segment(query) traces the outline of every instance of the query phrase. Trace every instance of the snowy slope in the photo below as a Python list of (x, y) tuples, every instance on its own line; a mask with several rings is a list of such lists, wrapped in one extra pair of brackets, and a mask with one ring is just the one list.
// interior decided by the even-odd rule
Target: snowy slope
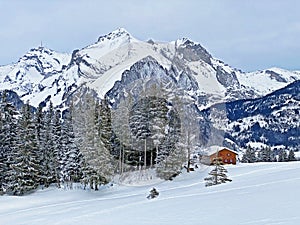
[(276, 90), (280, 89), (297, 80), (300, 80), (300, 73), (296, 71), (290, 71), (278, 68), (271, 68), (266, 70), (247, 73), (246, 74), (238, 73), (238, 78), (241, 84), (247, 87), (251, 88), (261, 95), (266, 95)]
[[(259, 225), (274, 224), (297, 225), (300, 220), (299, 208), (300, 198), (298, 191), (300, 184), (300, 162), (289, 162), (287, 163), (273, 163), (239, 164), (235, 166), (227, 166), (229, 176), (233, 182), (207, 188), (204, 185), (203, 179), (211, 168), (202, 168), (189, 174), (182, 174), (173, 181), (165, 181), (149, 185), (136, 185), (129, 186), (117, 185), (104, 187), (98, 192), (92, 192), (80, 190), (59, 190), (51, 188), (39, 191), (31, 195), (21, 197), (1, 196), (0, 213), (0, 225), (71, 225), (75, 224), (130, 225), (135, 224), (144, 225), (148, 224), (193, 225), (217, 225), (221, 224), (236, 225), (248, 224)], [(160, 193), (159, 198), (147, 201), (146, 196), (154, 185)]]

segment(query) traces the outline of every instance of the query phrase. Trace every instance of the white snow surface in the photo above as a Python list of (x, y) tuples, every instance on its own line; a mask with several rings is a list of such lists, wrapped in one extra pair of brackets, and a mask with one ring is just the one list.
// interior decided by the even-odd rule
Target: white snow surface
[[(299, 189), (300, 185), (300, 162), (288, 162), (286, 163), (266, 163), (242, 164), (226, 166), (228, 170), (228, 176), (234, 181), (224, 184), (205, 188), (204, 178), (213, 167), (203, 167), (191, 173), (183, 173), (172, 181), (158, 181), (143, 185), (139, 184), (104, 186), (98, 192), (79, 190), (66, 190), (51, 188), (39, 191), (23, 197), (5, 196), (0, 196), (0, 225), (67, 225), (82, 224), (121, 225), (156, 225), (160, 224), (181, 225), (261, 225), (273, 225), (277, 224), (292, 225), (299, 225), (300, 217), (299, 209), (300, 201)], [(146, 196), (154, 185), (160, 194), (157, 199), (148, 200)]]
[[(265, 95), (282, 88), (288, 85), (288, 84), (300, 79), (300, 75), (298, 72), (294, 71), (290, 71), (278, 68), (272, 68), (265, 70), (246, 73), (237, 73), (237, 77), (241, 85), (243, 85), (246, 87), (250, 88), (261, 95)], [(281, 82), (277, 80), (273, 77), (269, 75), (266, 71), (271, 71), (280, 74), (281, 79), (282, 77), (287, 82)]]

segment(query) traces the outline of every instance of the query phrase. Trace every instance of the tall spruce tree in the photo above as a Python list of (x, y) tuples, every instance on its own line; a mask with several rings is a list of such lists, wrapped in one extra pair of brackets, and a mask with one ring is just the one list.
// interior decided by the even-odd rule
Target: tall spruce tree
[(2, 143), (3, 143), (4, 138), (3, 127), (3, 120), (2, 105), (0, 105), (1, 106), (0, 111), (0, 195), (3, 195), (4, 191), (4, 180), (6, 175), (6, 171), (7, 169), (6, 165), (7, 159), (6, 161), (5, 156)]
[(1, 98), (0, 111), (0, 193), (5, 193), (7, 188), (7, 182), (8, 175), (11, 170), (10, 164), (12, 163), (13, 159), (13, 153), (16, 149), (17, 133), (17, 117), (18, 113), (15, 107), (11, 103), (7, 101), (7, 93), (8, 92), (4, 91)]
[(272, 160), (272, 151), (270, 147), (268, 146), (264, 147), (262, 147), (260, 154), (260, 161), (265, 162), (271, 162)]
[[(110, 149), (106, 147), (101, 138), (102, 132), (101, 128), (103, 128), (101, 124), (102, 120), (100, 119), (101, 111), (101, 106), (97, 103), (95, 106), (93, 119), (94, 117), (94, 131), (95, 133), (94, 138), (94, 142), (97, 155), (97, 162), (95, 162), (97, 171), (100, 176), (100, 184), (104, 184), (111, 180), (114, 173), (114, 168), (115, 163), (112, 155)], [(112, 123), (110, 120), (109, 128), (109, 133), (113, 134), (112, 129)], [(110, 119), (111, 119), (111, 113), (110, 115)]]
[(38, 150), (37, 148), (38, 153), (38, 157), (40, 168), (40, 173), (39, 182), (41, 185), (45, 185), (46, 181), (45, 174), (47, 173), (46, 166), (45, 167), (46, 160), (45, 156), (46, 150), (45, 142), (46, 142), (44, 134), (45, 133), (46, 125), (44, 122), (44, 118), (45, 116), (43, 112), (43, 108), (40, 104), (35, 114), (35, 129), (37, 142)]
[(156, 163), (162, 161), (167, 157), (171, 150), (169, 141), (168, 143), (167, 141), (167, 135), (169, 131), (168, 128), (172, 130), (172, 128), (168, 126), (170, 121), (168, 120), (171, 119), (167, 117), (168, 113), (169, 110), (167, 106), (168, 103), (164, 98), (154, 97), (151, 100), (149, 107), (149, 118), (150, 116), (149, 126), (151, 134), (151, 136), (150, 136), (156, 151)]
[(120, 102), (117, 109), (115, 109), (112, 113), (112, 123), (114, 132), (116, 136), (120, 142), (120, 145), (115, 155), (118, 160), (118, 170), (119, 174), (123, 173), (125, 169), (125, 163), (129, 163), (129, 164), (133, 163), (128, 160), (128, 153), (131, 151), (125, 151), (131, 147), (132, 147), (131, 138), (131, 134), (129, 124), (129, 112), (132, 105), (132, 99), (130, 93), (127, 98)]
[(288, 161), (297, 161), (296, 156), (295, 158), (295, 154), (293, 150), (290, 150), (288, 156)]
[(143, 98), (134, 104), (130, 112), (129, 123), (130, 128), (131, 132), (135, 138), (136, 142), (135, 148), (136, 148), (139, 153), (139, 164), (140, 170), (142, 167), (146, 168), (147, 158), (147, 151), (149, 147), (150, 135), (151, 137), (150, 125), (149, 110), (150, 98), (147, 97)]
[(41, 159), (42, 173), (41, 179), (41, 183), (47, 188), (51, 183), (55, 183), (57, 179), (57, 175), (56, 170), (58, 157), (57, 152), (55, 148), (55, 142), (57, 141), (53, 136), (55, 135), (54, 124), (54, 111), (53, 106), (51, 101), (49, 107), (45, 112), (40, 112), (36, 114), (37, 127), (39, 131), (38, 137), (39, 141), (39, 147)]
[(12, 156), (13, 160), (10, 165), (11, 170), (7, 178), (7, 193), (15, 195), (22, 195), (32, 191), (36, 189), (39, 185), (40, 171), (38, 152), (37, 140), (33, 115), (31, 111), (28, 101), (23, 107), (21, 112), (21, 116), (18, 122), (18, 137), (15, 152), (14, 150)]
[(109, 104), (108, 98), (106, 97), (102, 100), (101, 100), (98, 113), (98, 118), (100, 121), (98, 124), (98, 130), (100, 138), (106, 149), (108, 149), (109, 152), (113, 152), (115, 145), (114, 147), (113, 139), (114, 135), (113, 134), (112, 123), (111, 114), (111, 110)]
[[(111, 167), (110, 153), (107, 148), (103, 144), (100, 136), (100, 132), (99, 107), (94, 98), (90, 93), (86, 93), (83, 100), (79, 102), (76, 106), (73, 111), (74, 117), (74, 122), (76, 133), (76, 138), (78, 142), (80, 139), (80, 150), (83, 155), (83, 165), (82, 169), (83, 175), (81, 181), (85, 186), (89, 184), (90, 188), (93, 189), (98, 190), (98, 186), (107, 182), (111, 177), (113, 170)], [(109, 170), (105, 170), (108, 166)]]
[(63, 185), (64, 183), (64, 188), (73, 188), (73, 183), (79, 182), (81, 178), (82, 174), (81, 165), (82, 167), (82, 155), (77, 145), (76, 146), (75, 136), (73, 128), (72, 107), (65, 113), (62, 125), (61, 132), (61, 141), (60, 164), (60, 180)]
[(57, 109), (55, 110), (54, 111), (53, 120), (53, 124), (52, 135), (50, 136), (51, 142), (52, 144), (53, 142), (53, 163), (54, 163), (53, 167), (54, 171), (53, 172), (54, 177), (54, 181), (57, 185), (57, 187), (61, 187), (60, 184), (60, 164), (62, 157), (62, 144), (61, 127), (62, 123), (61, 116), (61, 111)]
[(285, 149), (280, 149), (279, 151), (278, 158), (278, 162), (287, 162), (288, 161), (288, 157), (287, 153)]
[(186, 156), (186, 152), (184, 151), (183, 146), (176, 146), (170, 153), (168, 156), (164, 157), (164, 159), (160, 162), (158, 164), (156, 168), (156, 173), (159, 178), (167, 180), (171, 180), (176, 176), (180, 174), (182, 169), (183, 169), (183, 164), (185, 161)]

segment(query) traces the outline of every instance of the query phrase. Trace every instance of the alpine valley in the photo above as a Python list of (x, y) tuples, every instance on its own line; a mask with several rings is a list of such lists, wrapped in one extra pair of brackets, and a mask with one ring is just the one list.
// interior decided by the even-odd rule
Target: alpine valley
[(137, 89), (141, 81), (165, 85), (167, 89), (184, 91), (193, 100), (198, 112), (200, 136), (200, 143), (205, 146), (218, 144), (230, 147), (236, 150), (244, 148), (249, 144), (258, 145), (268, 145), (272, 147), (283, 147), (298, 150), (300, 146), (300, 71), (289, 71), (278, 68), (272, 68), (260, 71), (246, 72), (236, 69), (215, 58), (204, 48), (200, 44), (185, 38), (170, 42), (142, 41), (136, 39), (124, 29), (120, 28), (104, 36), (99, 37), (96, 42), (84, 48), (75, 50), (71, 53), (60, 53), (42, 46), (32, 49), (25, 54), (15, 64), (0, 66), (0, 91), (9, 90), (9, 99), (19, 108), (23, 102), (29, 101), (33, 107), (37, 107), (41, 104), (46, 105), (51, 101), (53, 105), (62, 108), (68, 106), (71, 97), (76, 95), (79, 99), (87, 92), (92, 92), (95, 97), (108, 99), (112, 108), (116, 108), (130, 92), (134, 97), (140, 93)]

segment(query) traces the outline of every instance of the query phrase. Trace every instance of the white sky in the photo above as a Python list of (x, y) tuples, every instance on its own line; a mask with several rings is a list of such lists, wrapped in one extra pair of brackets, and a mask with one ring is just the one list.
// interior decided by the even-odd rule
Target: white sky
[(293, 70), (300, 70), (299, 57), (300, 59), (300, 1), (294, 0), (178, 0), (62, 0), (0, 0), (0, 65), (8, 64), (16, 61), (31, 48), (39, 46), (42, 41), (45, 46), (57, 51), (70, 53), (75, 49), (84, 47), (96, 41), (99, 36), (106, 34), (122, 26), (138, 39), (143, 40), (151, 39), (163, 41), (170, 41), (185, 37), (201, 43), (214, 57), (218, 58), (232, 66), (245, 71), (251, 71), (275, 66)]

